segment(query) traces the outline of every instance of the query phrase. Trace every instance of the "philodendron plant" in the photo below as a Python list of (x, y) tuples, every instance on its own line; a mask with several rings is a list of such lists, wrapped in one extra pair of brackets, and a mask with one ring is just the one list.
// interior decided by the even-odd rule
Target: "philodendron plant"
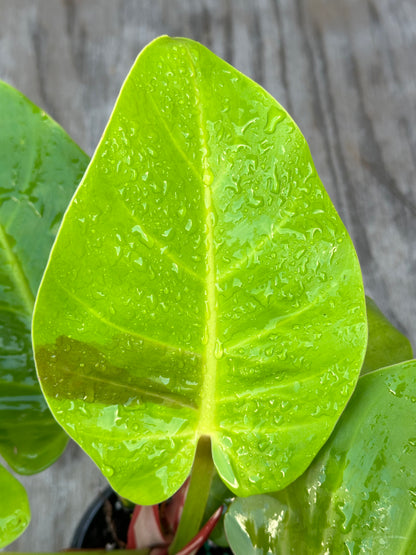
[[(412, 523), (416, 474), (413, 463), (416, 409), (416, 373), (409, 343), (386, 321), (369, 299), (366, 305), (359, 263), (350, 239), (316, 173), (306, 141), (290, 116), (266, 91), (200, 45), (190, 40), (160, 37), (143, 50), (128, 75), (100, 143), (65, 214), (38, 293), (33, 323), (35, 358), (42, 390), (56, 419), (98, 465), (117, 493), (136, 504), (126, 546), (147, 552), (193, 554), (210, 534), (237, 553), (295, 553), (382, 552), (381, 546), (404, 553), (416, 535)], [(228, 507), (224, 525), (219, 521), (225, 499)], [(370, 331), (367, 347), (367, 317)]]

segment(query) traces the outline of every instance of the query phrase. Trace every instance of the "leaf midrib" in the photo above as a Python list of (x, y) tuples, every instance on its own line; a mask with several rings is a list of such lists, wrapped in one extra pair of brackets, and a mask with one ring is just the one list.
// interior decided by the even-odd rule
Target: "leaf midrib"
[(214, 229), (211, 186), (213, 181), (208, 158), (209, 149), (202, 107), (201, 92), (197, 82), (197, 71), (189, 47), (185, 44), (185, 48), (189, 58), (192, 69), (192, 79), (195, 93), (198, 124), (200, 135), (202, 174), (202, 181), (204, 194), (205, 220), (207, 232), (206, 237), (206, 252), (207, 270), (205, 278), (206, 301), (206, 326), (207, 340), (204, 353), (205, 370), (202, 383), (200, 395), (201, 404), (198, 429), (201, 435), (211, 436), (214, 430), (215, 414), (215, 398), (217, 363), (215, 352), (217, 337), (217, 309), (216, 286), (214, 241)]
[(3, 249), (7, 264), (10, 266), (12, 279), (23, 302), (23, 307), (28, 317), (31, 317), (33, 310), (35, 299), (23, 270), (21, 262), (13, 251), (12, 247), (8, 239), (4, 226), (0, 222), (0, 245)]

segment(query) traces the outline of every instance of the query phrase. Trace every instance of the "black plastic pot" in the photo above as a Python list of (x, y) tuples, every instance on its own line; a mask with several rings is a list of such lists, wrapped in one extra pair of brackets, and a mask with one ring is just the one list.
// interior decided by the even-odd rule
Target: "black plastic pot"
[(94, 501), (88, 508), (84, 514), (74, 534), (71, 544), (71, 548), (105, 548), (111, 550), (124, 548), (127, 536), (127, 532), (133, 508), (125, 508), (115, 493), (111, 488), (106, 488)]
[[(133, 508), (124, 507), (117, 495), (111, 488), (106, 488), (94, 501), (88, 508), (84, 514), (74, 534), (70, 547), (73, 549), (104, 549), (113, 550), (122, 549), (125, 547), (127, 532), (130, 521)], [(223, 555), (232, 554), (230, 549), (217, 546), (208, 541), (198, 552), (198, 555)]]

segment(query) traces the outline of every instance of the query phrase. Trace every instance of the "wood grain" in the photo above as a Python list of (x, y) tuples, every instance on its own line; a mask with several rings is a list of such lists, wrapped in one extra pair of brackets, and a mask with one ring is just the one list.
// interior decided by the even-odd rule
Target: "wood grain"
[[(395, 323), (416, 343), (416, 249), (414, 244), (416, 229), (416, 3), (412, 0), (251, 0), (149, 0), (0, 0), (0, 77), (14, 85), (59, 121), (85, 150), (91, 154), (103, 130), (123, 80), (138, 53), (147, 42), (161, 34), (188, 36), (198, 40), (260, 83), (288, 109), (303, 131), (309, 143), (320, 175), (355, 243), (363, 270), (367, 291)], [(22, 480), (28, 488), (33, 511), (33, 521), (26, 533), (8, 549), (16, 551), (54, 550), (67, 546), (79, 516), (105, 482), (91, 461), (72, 443), (59, 462), (40, 475)]]

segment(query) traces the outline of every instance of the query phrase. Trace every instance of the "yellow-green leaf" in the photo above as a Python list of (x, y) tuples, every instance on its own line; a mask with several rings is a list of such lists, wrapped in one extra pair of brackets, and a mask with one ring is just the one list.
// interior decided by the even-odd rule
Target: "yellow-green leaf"
[(199, 44), (189, 40), (160, 37), (142, 51), (127, 78), (103, 136), (61, 227), (38, 297), (34, 320), (34, 340), (39, 376), (51, 409), (70, 435), (90, 454), (119, 493), (138, 503), (154, 504), (176, 491), (190, 471), (199, 436), (211, 436), (214, 462), (220, 475), (230, 489), (241, 496), (282, 488), (303, 472), (331, 432), (355, 386), (366, 347), (365, 303), (360, 269), (352, 243), (318, 177), (306, 141), (289, 115), (266, 91)]

